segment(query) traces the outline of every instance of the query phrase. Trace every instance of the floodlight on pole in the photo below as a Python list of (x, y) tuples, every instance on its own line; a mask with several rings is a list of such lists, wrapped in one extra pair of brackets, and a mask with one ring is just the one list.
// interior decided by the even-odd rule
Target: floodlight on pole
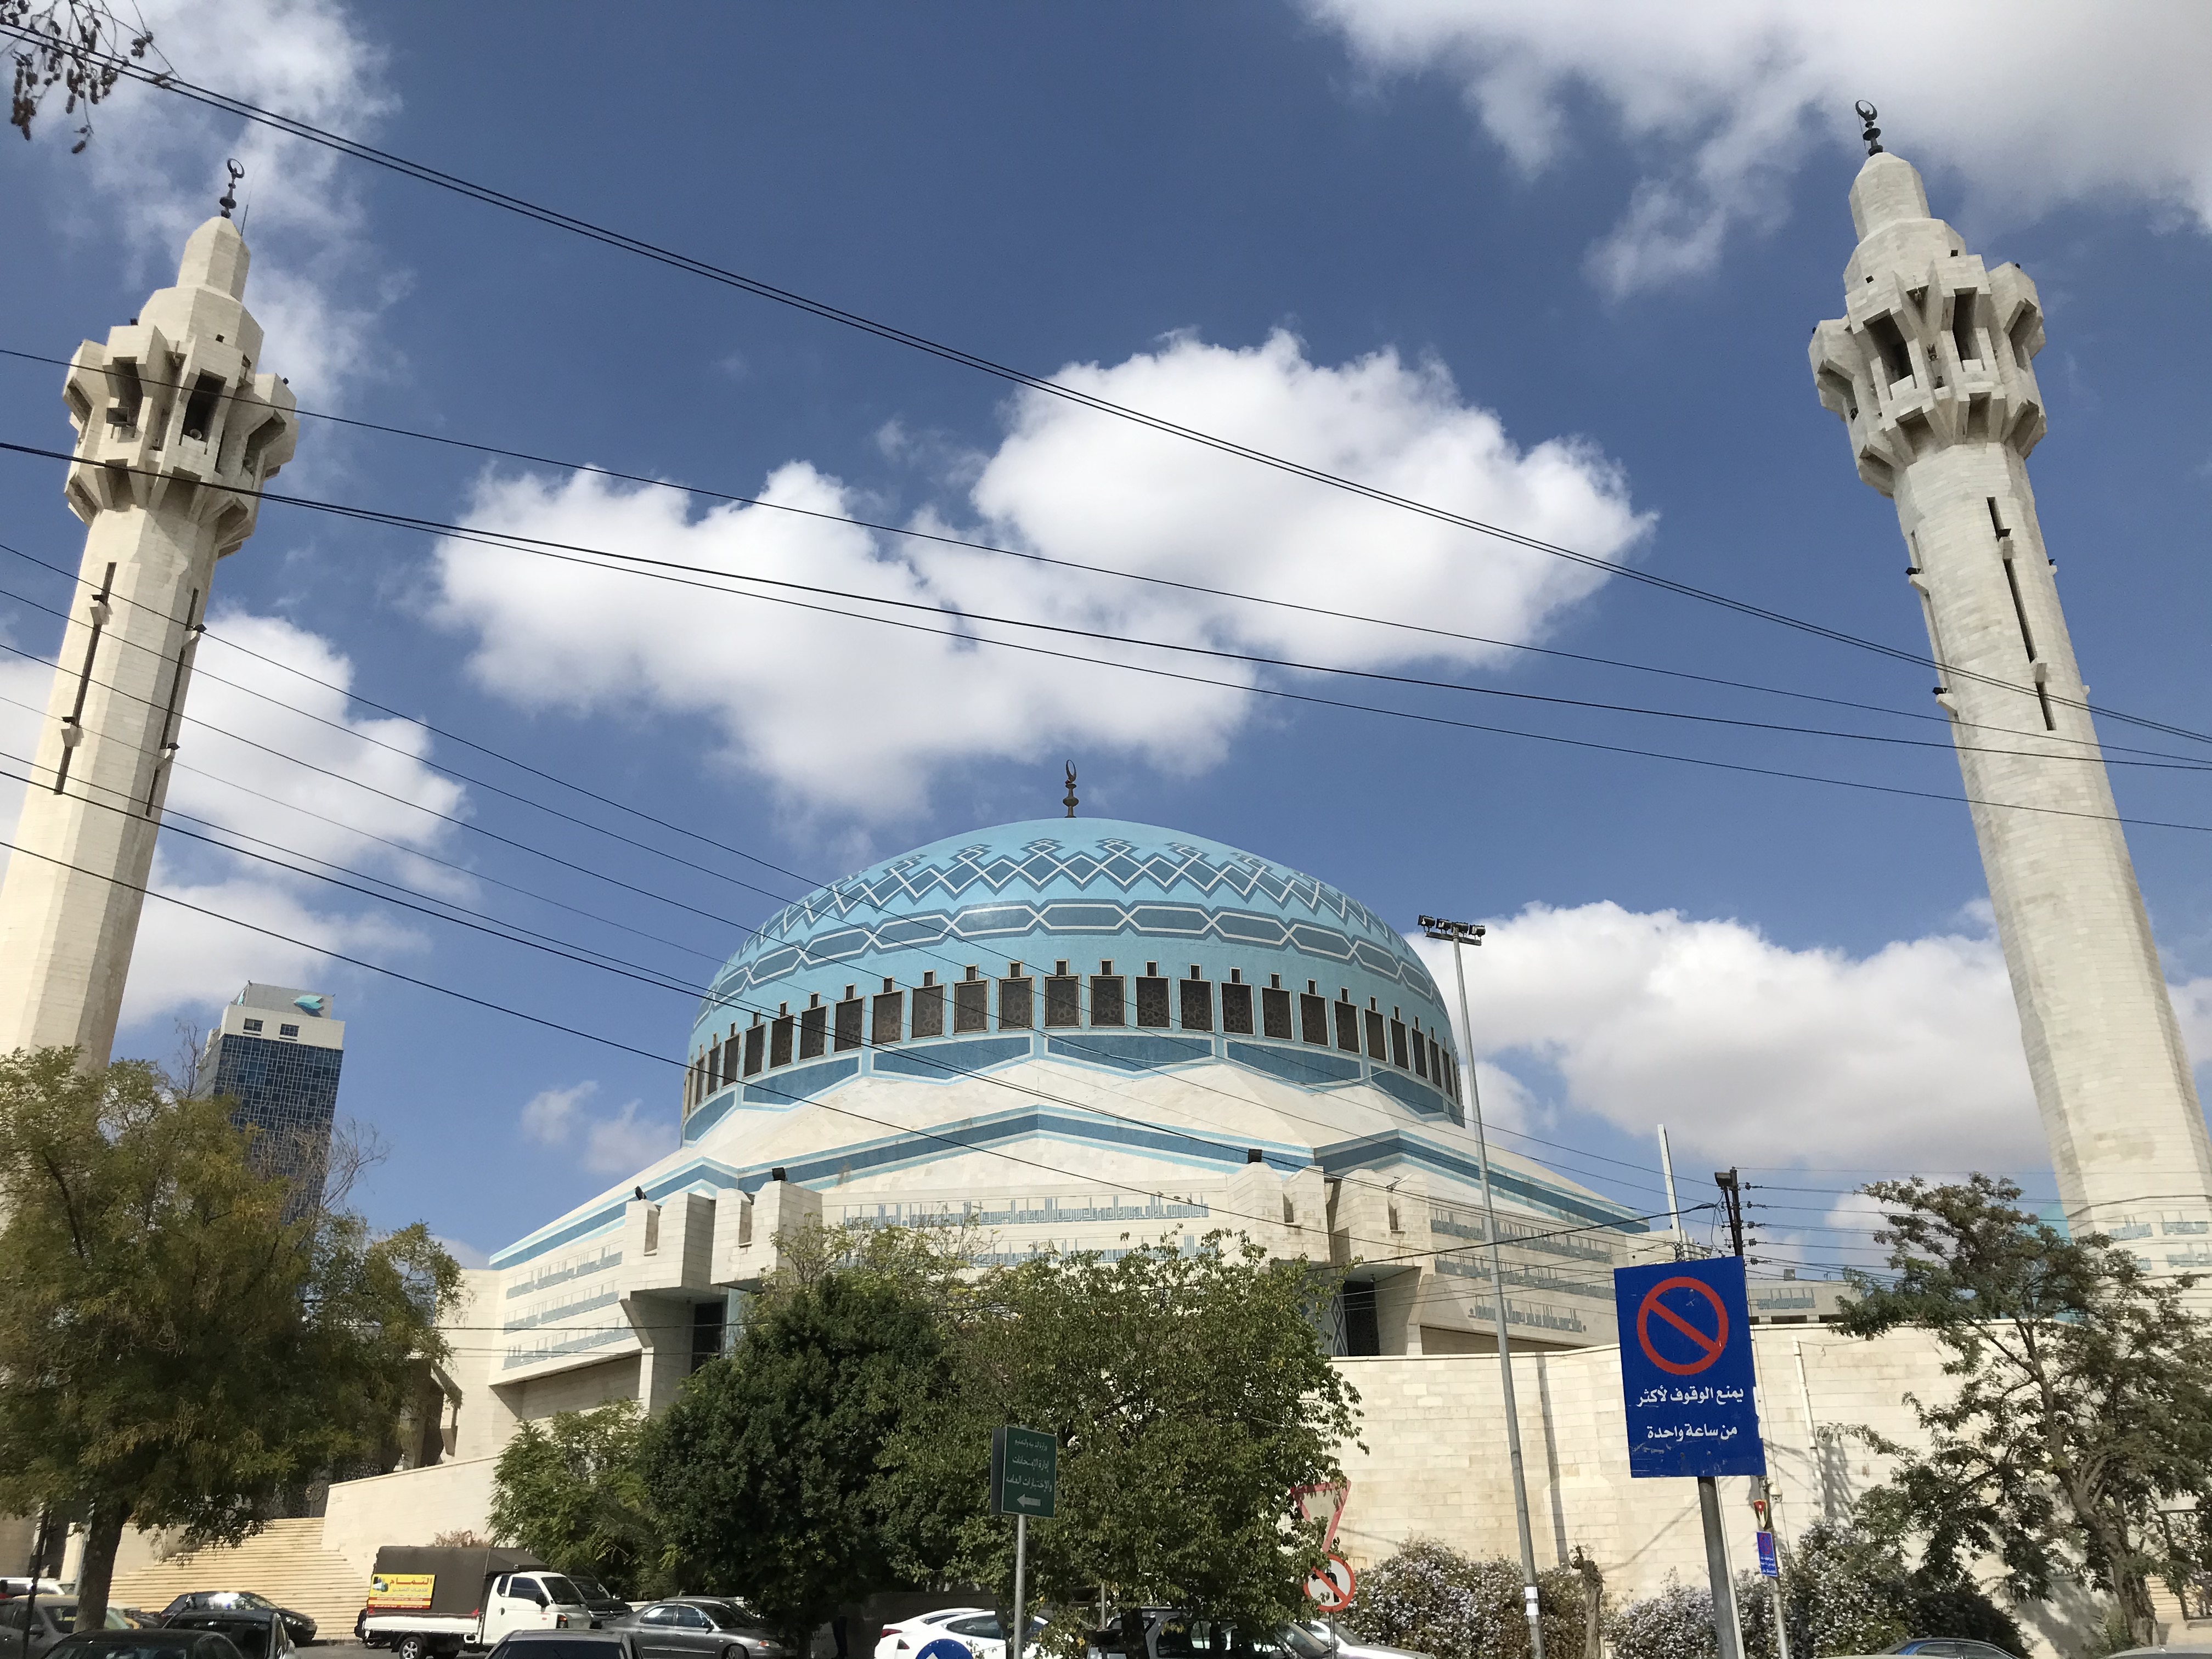
[(1545, 1659), (1537, 1575), (1514, 1387), (1498, 1227), (1492, 1192), (1486, 1133), (1471, 1044), (1472, 1030), (1464, 969), (1463, 945), (1480, 945), (1486, 933), (1485, 926), (1424, 915), (1418, 919), (1428, 939), (1452, 944), (1461, 1012), (1462, 1037), (1469, 1048), (1464, 1068), (1468, 1102), (1476, 1137), (1493, 1292), (1494, 1324), (1501, 1378), (1501, 1389), (1524, 1583), (1524, 1608), (1528, 1623), (1533, 1659)]

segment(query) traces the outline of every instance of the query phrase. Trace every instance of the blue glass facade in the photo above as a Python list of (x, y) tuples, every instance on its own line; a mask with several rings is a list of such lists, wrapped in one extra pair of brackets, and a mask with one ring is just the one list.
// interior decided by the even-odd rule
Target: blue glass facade
[(288, 1207), (288, 1220), (319, 1187), (319, 1177), (326, 1164), (343, 1050), (258, 1036), (227, 1033), (220, 1036), (210, 1092), (238, 1103), (231, 1121), (239, 1127), (255, 1130), (254, 1158), (265, 1171), (300, 1179), (302, 1189)]

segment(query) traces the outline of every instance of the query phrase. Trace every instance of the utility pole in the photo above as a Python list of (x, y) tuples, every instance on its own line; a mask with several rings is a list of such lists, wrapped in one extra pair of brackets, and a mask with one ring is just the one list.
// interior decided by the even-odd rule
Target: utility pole
[[(1742, 1189), (1739, 1170), (1733, 1168), (1714, 1175), (1715, 1184), (1721, 1189), (1729, 1222), (1733, 1253), (1740, 1258), (1745, 1255)], [(1758, 1516), (1761, 1531), (1773, 1531), (1772, 1501), (1765, 1475), (1750, 1476), (1752, 1507)], [(1780, 1581), (1778, 1577), (1769, 1580), (1778, 1659), (1790, 1659)], [(1741, 1650), (1741, 1616), (1735, 1604), (1734, 1586), (1730, 1583), (1730, 1603), (1737, 1621), (1738, 1647)], [(1756, 1341), (1750, 1341), (1755, 1388), (1757, 1377)]]
[(1515, 1394), (1498, 1221), (1493, 1199), (1484, 1121), (1480, 1109), (1464, 969), (1463, 947), (1480, 946), (1486, 931), (1483, 926), (1424, 915), (1419, 920), (1428, 939), (1452, 945), (1462, 1018), (1462, 1032), (1469, 1049), (1465, 1066), (1469, 1105), (1476, 1136), (1493, 1291), (1494, 1330), (1501, 1373), (1501, 1389), (1524, 1583), (1524, 1610), (1528, 1623), (1532, 1659), (1545, 1659), (1538, 1582)]

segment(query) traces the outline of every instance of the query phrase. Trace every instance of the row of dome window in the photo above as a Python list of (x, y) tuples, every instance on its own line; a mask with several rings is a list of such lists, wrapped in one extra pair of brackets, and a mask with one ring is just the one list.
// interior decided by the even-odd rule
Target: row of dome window
[[(1104, 960), (1097, 974), (1079, 976), (1063, 959), (1043, 981), (1042, 1024), (1044, 1028), (1168, 1029), (1251, 1036), (1333, 1048), (1409, 1072), (1457, 1100), (1459, 1091), (1455, 1057), (1417, 1018), (1408, 1024), (1395, 1006), (1386, 1018), (1375, 998), (1361, 1010), (1344, 987), (1332, 1003), (1310, 980), (1303, 994), (1285, 989), (1278, 974), (1263, 988), (1244, 981), (1240, 969), (1218, 986), (1193, 964), (1188, 978), (1169, 979), (1151, 962), (1136, 979), (1133, 1008), (1127, 996), (1127, 979)], [(996, 987), (996, 1030), (1026, 1030), (1039, 1025), (1036, 981), (1018, 960), (994, 982), (970, 966), (964, 979), (946, 986), (925, 972), (921, 984), (904, 990), (885, 977), (881, 992), (865, 997), (849, 984), (842, 1000), (824, 1006), (818, 993), (795, 1015), (786, 1003), (771, 1020), (756, 1013), (749, 1028), (736, 1024), (696, 1051), (685, 1078), (685, 1111), (743, 1078), (824, 1054), (991, 1030), (992, 992)]]

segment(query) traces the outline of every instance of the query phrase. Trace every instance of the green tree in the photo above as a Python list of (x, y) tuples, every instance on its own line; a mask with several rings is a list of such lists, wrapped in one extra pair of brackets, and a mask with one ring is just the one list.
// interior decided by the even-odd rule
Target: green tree
[(496, 1538), (532, 1549), (556, 1568), (596, 1577), (620, 1595), (634, 1598), (656, 1594), (668, 1583), (670, 1565), (662, 1528), (648, 1505), (641, 1455), (645, 1423), (636, 1401), (618, 1401), (592, 1410), (556, 1413), (547, 1423), (524, 1422), (502, 1450), (495, 1468), (490, 1522)]
[(1930, 1331), (1947, 1352), (1944, 1372), (1960, 1383), (1948, 1402), (1911, 1401), (1928, 1441), (1924, 1449), (1865, 1437), (1899, 1462), (1867, 1504), (1876, 1531), (1911, 1532), (1922, 1541), (1924, 1568), (1937, 1583), (1958, 1583), (1976, 1556), (1995, 1556), (2014, 1600), (2045, 1597), (2055, 1580), (2069, 1577), (2110, 1589), (2140, 1643), (2154, 1639), (2149, 1577), (2183, 1578), (2197, 1563), (2179, 1559), (2160, 1510), (2212, 1504), (2212, 1325), (2187, 1311), (2181, 1293), (2194, 1279), (2154, 1282), (2133, 1255), (2096, 1234), (2072, 1239), (2021, 1207), (2018, 1186), (1978, 1174), (1964, 1184), (1932, 1186), (1922, 1180), (1873, 1183), (1863, 1190), (1883, 1202), (1892, 1278), (1886, 1283), (1859, 1274), (1840, 1325), (1863, 1337), (1908, 1327)]
[(732, 1355), (701, 1368), (667, 1412), (647, 1428), (641, 1464), (647, 1504), (664, 1522), (669, 1547), (714, 1588), (738, 1589), (772, 1624), (802, 1644), (841, 1605), (882, 1587), (892, 1575), (876, 1463), (885, 1443), (910, 1414), (951, 1384), (939, 1310), (891, 1273), (831, 1269), (799, 1282), (775, 1285), (755, 1305)]
[(459, 1267), (419, 1225), (374, 1238), (359, 1217), (312, 1200), (288, 1223), (289, 1183), (256, 1173), (225, 1101), (181, 1097), (143, 1062), (80, 1072), (74, 1049), (50, 1048), (0, 1057), (0, 1505), (26, 1514), (48, 1504), (86, 1515), (88, 1532), (79, 1589), (79, 1628), (100, 1626), (121, 1533), (130, 1524), (180, 1526), (189, 1542), (233, 1541), (254, 1531), (271, 1498), (333, 1468), (380, 1454), (413, 1400), (416, 1365), (445, 1354), (435, 1321), (459, 1287)]
[(1315, 1334), (1334, 1286), (1303, 1262), (1268, 1261), (1259, 1249), (1217, 1236), (1189, 1253), (1164, 1243), (1118, 1254), (1044, 1255), (987, 1275), (959, 1322), (953, 1354), (957, 1386), (927, 1399), (885, 1447), (883, 1460), (896, 1562), (912, 1582), (973, 1582), (1010, 1601), (1013, 1524), (987, 1511), (990, 1430), (1012, 1423), (1054, 1434), (1060, 1446), (1058, 1518), (1030, 1527), (1031, 1595), (1038, 1603), (1087, 1604), (1103, 1586), (1255, 1629), (1271, 1628), (1301, 1611), (1303, 1580), (1321, 1559), (1318, 1529), (1289, 1518), (1291, 1489), (1340, 1475), (1334, 1449), (1354, 1433), (1356, 1395), (1324, 1355)]

